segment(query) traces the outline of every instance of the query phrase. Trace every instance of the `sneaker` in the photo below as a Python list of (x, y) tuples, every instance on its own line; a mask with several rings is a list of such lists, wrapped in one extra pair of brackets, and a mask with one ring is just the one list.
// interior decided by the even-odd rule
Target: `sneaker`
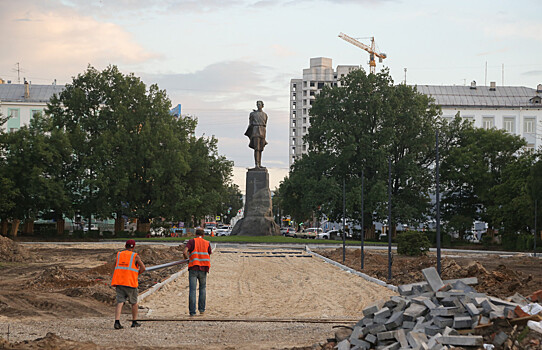
[(139, 323), (135, 321), (133, 321), (131, 326), (132, 328), (136, 327), (140, 327), (141, 325), (141, 323)]
[(114, 329), (123, 329), (124, 327), (119, 323), (115, 323), (114, 325)]
[(189, 314), (190, 317), (192, 317), (196, 316), (196, 314)]
[(205, 312), (206, 311), (201, 311), (199, 312), (200, 316), (203, 316)]

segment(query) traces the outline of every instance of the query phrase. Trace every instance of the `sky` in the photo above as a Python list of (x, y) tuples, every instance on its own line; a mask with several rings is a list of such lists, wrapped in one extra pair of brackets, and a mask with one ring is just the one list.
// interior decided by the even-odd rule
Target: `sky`
[(271, 190), (288, 172), (289, 81), (293, 78), (300, 78), (311, 57), (329, 57), (334, 65), (360, 65), (368, 71), (368, 53), (337, 37), (342, 32), (367, 44), (374, 36), (378, 51), (388, 56), (376, 69), (387, 67), (396, 84), (406, 80), (408, 84), (431, 85), (465, 85), (474, 80), (481, 86), (494, 81), (499, 85), (536, 87), (542, 80), (542, 0), (447, 0), (179, 0), (0, 0), (0, 78), (14, 82), (24, 78), (35, 84), (67, 84), (90, 65), (101, 70), (111, 63), (125, 73), (136, 73), (147, 85), (156, 84), (167, 91), (173, 105), (182, 104), (182, 114), (198, 118), (197, 136), (216, 136), (220, 153), (235, 163), (234, 181), (244, 190), (244, 169), (254, 166), (253, 152), (244, 133), (248, 124), (248, 116), (260, 99), (269, 118), (267, 130), (268, 145), (263, 152), (262, 162), (272, 173)]

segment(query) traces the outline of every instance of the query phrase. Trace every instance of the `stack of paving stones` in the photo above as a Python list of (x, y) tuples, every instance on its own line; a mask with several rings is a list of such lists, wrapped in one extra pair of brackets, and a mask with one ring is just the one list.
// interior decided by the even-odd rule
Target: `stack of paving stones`
[[(398, 286), (399, 296), (393, 296), (388, 301), (376, 303), (362, 310), (364, 317), (355, 325), (350, 336), (337, 344), (338, 350), (365, 349), (389, 350), (410, 349), (438, 350), (456, 347), (483, 347), (483, 336), (474, 335), (474, 327), (490, 323), (493, 319), (506, 317), (511, 318), (516, 317), (514, 310), (518, 304), (489, 296), (478, 292), (470, 286), (478, 283), (477, 278), (470, 278), (442, 281), (435, 268), (422, 269), (426, 282)], [(493, 345), (500, 346), (507, 340), (507, 334), (501, 331), (493, 340)]]

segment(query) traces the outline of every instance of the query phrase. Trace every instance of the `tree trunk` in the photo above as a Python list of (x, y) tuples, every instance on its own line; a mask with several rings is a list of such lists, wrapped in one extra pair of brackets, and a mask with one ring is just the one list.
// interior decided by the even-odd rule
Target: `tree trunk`
[(2, 219), (0, 225), (0, 234), (3, 236), (7, 236), (8, 232), (8, 221), (4, 219)]
[(150, 232), (150, 224), (149, 219), (143, 218), (138, 218), (137, 221), (137, 231), (140, 232)]
[(63, 219), (57, 219), (56, 221), (57, 235), (62, 235), (64, 234), (65, 226), (65, 220)]
[(123, 217), (119, 214), (117, 214), (117, 216), (115, 220), (114, 231), (115, 233), (119, 233), (123, 231), (124, 231), (124, 227), (125, 221)]
[(11, 232), (10, 233), (13, 238), (17, 237), (17, 232), (19, 227), (20, 221), (19, 219), (13, 219), (12, 222)]
[(22, 232), (22, 234), (27, 235), (33, 235), (34, 231), (34, 220), (32, 219), (26, 219), (24, 222)]

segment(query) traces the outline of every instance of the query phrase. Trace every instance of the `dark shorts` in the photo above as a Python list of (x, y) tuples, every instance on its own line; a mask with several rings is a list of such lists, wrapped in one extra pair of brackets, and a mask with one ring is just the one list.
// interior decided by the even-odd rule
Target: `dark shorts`
[(117, 303), (123, 303), (127, 301), (132, 305), (137, 304), (138, 298), (138, 289), (136, 288), (124, 286), (116, 286), (116, 299)]

